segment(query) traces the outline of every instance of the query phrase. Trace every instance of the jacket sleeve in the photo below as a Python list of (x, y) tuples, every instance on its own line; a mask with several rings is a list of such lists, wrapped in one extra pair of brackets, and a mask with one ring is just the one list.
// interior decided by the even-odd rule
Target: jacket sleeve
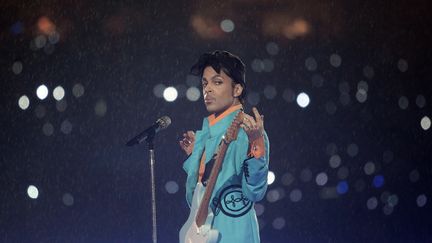
[[(264, 150), (260, 157), (251, 155), (254, 154), (249, 152), (249, 142), (247, 138), (239, 140), (238, 161), (242, 162), (241, 168), (242, 172), (242, 190), (245, 196), (250, 200), (255, 202), (261, 200), (265, 195), (267, 188), (267, 181), (269, 161), (269, 154), (270, 150), (269, 141), (266, 133), (264, 131), (264, 148), (259, 148)], [(252, 156), (249, 157), (248, 154)]]

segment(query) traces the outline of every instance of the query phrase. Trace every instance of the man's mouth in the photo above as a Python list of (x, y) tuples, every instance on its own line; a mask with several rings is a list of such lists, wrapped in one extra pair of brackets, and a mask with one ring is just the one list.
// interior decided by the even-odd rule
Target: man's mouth
[(205, 103), (208, 104), (213, 102), (214, 100), (214, 98), (208, 97), (207, 96), (204, 100)]

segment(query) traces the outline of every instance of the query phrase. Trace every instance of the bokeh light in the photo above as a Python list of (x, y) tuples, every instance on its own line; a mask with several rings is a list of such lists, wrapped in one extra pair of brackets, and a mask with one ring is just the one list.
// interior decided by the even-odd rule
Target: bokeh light
[(427, 130), (430, 129), (431, 125), (431, 119), (427, 116), (425, 116), (421, 119), (420, 124), (423, 130)]
[(176, 88), (174, 87), (168, 87), (164, 89), (163, 94), (164, 99), (168, 102), (172, 102), (176, 100), (178, 96), (178, 92)]
[(43, 85), (41, 85), (37, 88), (36, 92), (37, 96), (40, 100), (45, 100), (43, 99), (47, 98), (49, 92), (47, 86)]
[(106, 116), (105, 115), (107, 111), (107, 105), (105, 101), (106, 100), (100, 99), (96, 102), (96, 103), (94, 107), (95, 114), (100, 117)]
[(74, 85), (72, 89), (72, 92), (75, 97), (78, 98), (84, 95), (85, 90), (83, 85), (79, 83), (78, 83)]
[(27, 192), (28, 196), (32, 199), (37, 199), (39, 195), (39, 191), (37, 187), (33, 185), (29, 185), (27, 189)]
[(336, 189), (338, 194), (346, 194), (348, 192), (349, 188), (347, 181), (340, 181), (337, 185)]
[(199, 89), (195, 87), (191, 87), (187, 89), (186, 94), (187, 99), (191, 101), (198, 101), (200, 99), (201, 95), (201, 93)]
[(233, 31), (235, 27), (235, 25), (233, 21), (229, 19), (224, 19), (226, 20), (221, 21), (220, 25), (221, 29), (225, 32), (229, 32), (228, 33)]
[(58, 101), (62, 100), (63, 99), (65, 95), (65, 91), (62, 86), (57, 86), (53, 91), (53, 97)]
[(309, 104), (310, 103), (310, 99), (308, 95), (305, 93), (303, 92), (298, 95), (296, 100), (298, 105), (302, 108), (306, 108)]
[(28, 108), (30, 104), (30, 101), (28, 97), (25, 95), (24, 95), (20, 97), (18, 101), (18, 106), (23, 110), (29, 109)]
[(13, 73), (17, 75), (21, 73), (23, 69), (23, 64), (21, 63), (23, 62), (17, 61), (13, 63), (12, 68)]
[(179, 186), (177, 182), (173, 181), (169, 181), (165, 183), (165, 190), (170, 194), (174, 194), (178, 192), (179, 188)]
[(66, 206), (73, 206), (74, 202), (74, 196), (73, 198), (72, 194), (68, 193), (64, 193), (62, 197), (63, 204)]
[(276, 177), (274, 173), (275, 172), (269, 171), (268, 174), (267, 178), (268, 182), (267, 181), (268, 185), (274, 184), (272, 183), (275, 181)]
[(375, 177), (374, 175), (373, 182), (373, 186), (377, 188), (379, 188), (383, 186), (384, 184), (384, 176), (380, 175), (376, 175)]
[(326, 173), (324, 172), (320, 172), (322, 173), (317, 174), (315, 181), (316, 181), (317, 185), (322, 186), (324, 186), (328, 181), (328, 177)]
[(294, 202), (298, 202), (302, 199), (303, 195), (301, 190), (299, 189), (295, 189), (291, 191), (289, 196), (291, 201)]

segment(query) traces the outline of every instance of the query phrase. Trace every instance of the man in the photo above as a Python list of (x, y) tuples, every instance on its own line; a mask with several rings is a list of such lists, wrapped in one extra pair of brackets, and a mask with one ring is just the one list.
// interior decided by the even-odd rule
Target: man
[[(237, 139), (230, 143), (224, 157), (223, 163), (214, 188), (210, 206), (214, 216), (211, 227), (219, 232), (218, 243), (249, 243), (260, 242), (258, 224), (253, 204), (263, 198), (267, 189), (267, 180), (269, 157), (269, 142), (263, 126), (263, 118), (255, 107), (253, 110), (254, 116), (245, 114), (238, 133)], [(238, 57), (226, 51), (216, 51), (202, 55), (197, 63), (191, 68), (191, 73), (200, 76), (202, 81), (202, 88), (205, 106), (210, 115), (203, 120), (202, 129), (195, 133), (191, 131), (186, 132), (183, 139), (179, 143), (181, 147), (189, 157), (185, 161), (183, 167), (187, 174), (186, 189), (186, 198), (190, 207), (194, 190), (199, 180), (205, 185), (212, 169), (214, 155), (223, 136), (237, 114), (243, 110), (242, 106), (246, 92), (245, 73), (245, 65)]]

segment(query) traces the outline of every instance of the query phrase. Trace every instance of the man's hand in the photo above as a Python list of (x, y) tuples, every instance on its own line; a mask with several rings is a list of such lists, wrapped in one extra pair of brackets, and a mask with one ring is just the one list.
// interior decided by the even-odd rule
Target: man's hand
[(180, 141), (179, 142), (180, 147), (183, 149), (188, 156), (192, 153), (194, 145), (195, 139), (195, 133), (192, 131), (187, 131), (187, 132), (183, 134), (183, 139)]
[(263, 122), (264, 116), (259, 114), (258, 110), (254, 107), (252, 108), (255, 118), (245, 113), (244, 116), (242, 124), (240, 126), (243, 128), (247, 135), (250, 143), (262, 137), (264, 133), (264, 126)]

